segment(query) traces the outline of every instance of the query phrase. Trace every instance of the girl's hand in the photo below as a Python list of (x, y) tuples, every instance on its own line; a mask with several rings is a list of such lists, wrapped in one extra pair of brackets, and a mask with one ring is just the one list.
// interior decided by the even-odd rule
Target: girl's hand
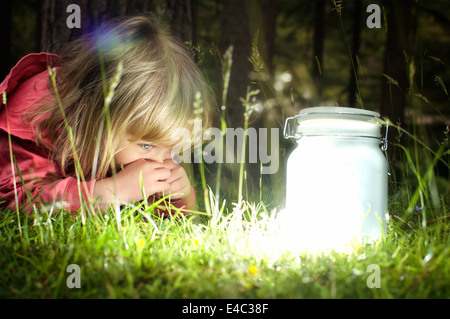
[[(164, 162), (164, 166), (169, 169), (171, 173), (169, 178), (164, 180), (170, 184), (170, 194), (174, 194), (171, 197), (172, 200), (182, 199), (187, 200), (191, 199), (191, 185), (186, 173), (183, 167), (179, 164), (171, 159), (166, 159)], [(192, 209), (193, 203), (187, 203), (187, 206)]]
[(100, 206), (114, 201), (117, 199), (121, 202), (133, 202), (143, 200), (143, 194), (140, 183), (139, 177), (142, 173), (142, 185), (145, 192), (146, 196), (150, 196), (160, 192), (171, 192), (171, 184), (166, 180), (171, 179), (172, 175), (171, 170), (163, 164), (154, 161), (150, 161), (143, 159), (139, 159), (127, 165), (113, 177), (103, 179), (96, 182), (94, 188), (94, 198), (99, 197), (100, 201)]

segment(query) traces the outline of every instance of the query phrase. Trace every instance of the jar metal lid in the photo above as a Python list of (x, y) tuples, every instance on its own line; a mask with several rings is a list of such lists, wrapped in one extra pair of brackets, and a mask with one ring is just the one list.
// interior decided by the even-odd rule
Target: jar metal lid
[(284, 136), (286, 139), (291, 138), (298, 139), (304, 136), (336, 136), (381, 138), (380, 129), (382, 124), (380, 118), (380, 114), (376, 112), (367, 110), (345, 107), (332, 107), (320, 106), (318, 107), (306, 108), (300, 111), (298, 115), (286, 119), (284, 130)]
[(312, 107), (303, 109), (299, 113), (300, 116), (317, 116), (322, 115), (320, 116), (335, 117), (333, 116), (341, 117), (343, 116), (353, 118), (362, 117), (366, 117), (379, 118), (380, 114), (376, 112), (368, 110), (346, 107), (339, 107), (319, 106), (317, 107)]

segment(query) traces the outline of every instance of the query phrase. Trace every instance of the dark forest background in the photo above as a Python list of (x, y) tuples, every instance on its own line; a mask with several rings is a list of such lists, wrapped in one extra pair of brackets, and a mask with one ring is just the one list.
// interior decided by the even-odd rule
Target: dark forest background
[[(226, 0), (137, 0), (125, 1), (99, 0), (95, 1), (13, 0), (2, 1), (0, 15), (0, 35), (1, 51), (0, 79), (4, 77), (21, 57), (31, 52), (48, 51), (57, 52), (60, 47), (75, 37), (93, 28), (96, 23), (118, 16), (135, 14), (151, 11), (170, 24), (173, 33), (191, 46), (196, 59), (217, 93), (218, 106), (222, 105), (222, 64), (226, 50), (233, 45), (233, 60), (230, 83), (226, 100), (228, 127), (243, 127), (244, 109), (240, 99), (245, 96), (248, 86), (261, 90), (257, 98), (260, 106), (250, 119), (250, 127), (283, 127), (285, 118), (299, 112), (302, 108), (321, 105), (350, 106), (378, 111), (384, 117), (419, 135), (430, 148), (436, 149), (448, 135), (450, 108), (448, 90), (450, 79), (450, 2), (445, 0), (424, 1), (406, 0), (357, 0), (349, 1), (315, 0)], [(247, 166), (250, 189), (268, 196), (277, 190), (281, 192), (285, 174), (283, 164), (276, 175), (259, 177), (259, 164)], [(73, 3), (81, 6), (81, 29), (70, 29), (66, 26), (67, 6)], [(369, 28), (365, 22), (371, 13), (365, 11), (371, 3), (381, 7), (381, 28)], [(280, 162), (284, 161), (293, 145), (292, 141), (285, 141), (280, 133)], [(215, 169), (213, 165), (208, 168), (210, 184), (215, 185)], [(223, 182), (222, 190), (232, 192), (236, 184)], [(401, 141), (397, 130), (391, 130), (390, 141)], [(232, 167), (224, 167), (223, 175), (236, 175)], [(248, 60), (253, 55), (258, 56), (257, 67)], [(437, 174), (449, 178), (445, 166)], [(401, 160), (391, 150), (392, 162)], [(268, 185), (260, 190), (259, 185)]]

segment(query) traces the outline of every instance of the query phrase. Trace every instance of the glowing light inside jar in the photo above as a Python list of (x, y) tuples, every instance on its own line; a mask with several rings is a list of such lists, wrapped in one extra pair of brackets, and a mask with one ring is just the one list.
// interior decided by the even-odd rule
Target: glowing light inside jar
[[(374, 120), (376, 113), (357, 109), (320, 107), (307, 109), (300, 113), (296, 131), (301, 137), (296, 139), (298, 145), (289, 157), (287, 168), (287, 182), (286, 207), (280, 218), (286, 221), (281, 223), (283, 242), (292, 248), (313, 251), (327, 249), (344, 250), (350, 243), (377, 239), (386, 229), (385, 215), (387, 211), (387, 162), (380, 148), (380, 123)], [(346, 115), (337, 112), (345, 111)]]

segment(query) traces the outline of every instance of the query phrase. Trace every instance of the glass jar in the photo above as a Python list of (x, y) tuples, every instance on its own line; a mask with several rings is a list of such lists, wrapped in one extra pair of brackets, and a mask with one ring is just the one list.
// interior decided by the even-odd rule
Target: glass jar
[(304, 109), (296, 116), (286, 119), (283, 136), (296, 140), (297, 146), (289, 156), (287, 165), (286, 206), (285, 211), (291, 222), (291, 230), (295, 232), (299, 247), (308, 249), (327, 248), (340, 249), (355, 241), (360, 242), (364, 240), (373, 241), (386, 232), (388, 168), (387, 161), (383, 153), (387, 146), (387, 137), (382, 138), (380, 132), (382, 124), (378, 113), (366, 110), (343, 107), (314, 107)]

